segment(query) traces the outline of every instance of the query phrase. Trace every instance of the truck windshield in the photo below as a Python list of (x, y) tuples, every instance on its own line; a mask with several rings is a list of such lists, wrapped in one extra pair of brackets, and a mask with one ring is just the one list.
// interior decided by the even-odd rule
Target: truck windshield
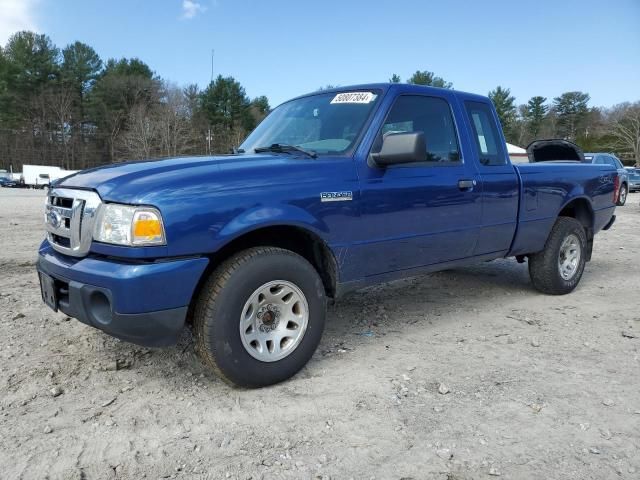
[(318, 154), (343, 154), (352, 148), (368, 117), (379, 98), (379, 91), (347, 91), (343, 92), (322, 93), (293, 100), (279, 106), (263, 120), (259, 126), (252, 132), (239, 148), (240, 152), (254, 153), (256, 149), (262, 151), (273, 145), (285, 145), (297, 147)]

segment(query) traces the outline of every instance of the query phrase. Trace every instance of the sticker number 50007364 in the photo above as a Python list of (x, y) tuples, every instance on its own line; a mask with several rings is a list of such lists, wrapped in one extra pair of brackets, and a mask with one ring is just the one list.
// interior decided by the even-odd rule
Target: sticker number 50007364
[(332, 99), (331, 104), (344, 103), (362, 103), (366, 104), (372, 102), (376, 97), (375, 93), (369, 92), (342, 92), (344, 93), (339, 93)]

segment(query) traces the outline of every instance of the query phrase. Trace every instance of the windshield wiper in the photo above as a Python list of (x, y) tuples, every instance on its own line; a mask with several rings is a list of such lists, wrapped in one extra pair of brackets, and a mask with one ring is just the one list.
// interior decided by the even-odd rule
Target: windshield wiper
[(317, 154), (313, 151), (307, 150), (301, 147), (293, 145), (285, 144), (275, 143), (271, 145), (263, 147), (258, 147), (254, 148), (255, 153), (269, 152), (284, 153), (289, 153), (294, 151), (302, 153), (312, 158), (316, 158)]

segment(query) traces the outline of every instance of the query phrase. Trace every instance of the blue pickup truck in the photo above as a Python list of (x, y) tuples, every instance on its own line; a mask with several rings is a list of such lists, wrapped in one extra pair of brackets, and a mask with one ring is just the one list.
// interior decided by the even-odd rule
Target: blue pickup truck
[(620, 183), (614, 167), (561, 160), (511, 165), (495, 109), (486, 97), (449, 90), (403, 84), (372, 84), (322, 91), (295, 98), (275, 108), (232, 155), (133, 162), (84, 171), (57, 182), (48, 193), (44, 218), (47, 235), (40, 248), (37, 265), (44, 303), (118, 338), (150, 347), (174, 344), (185, 324), (192, 324), (198, 353), (206, 364), (227, 381), (244, 387), (259, 387), (283, 381), (298, 372), (313, 355), (323, 332), (327, 303), (352, 290), (400, 278), (506, 257), (527, 261), (533, 286), (545, 294), (567, 294), (577, 286), (592, 252), (594, 234), (612, 225)]

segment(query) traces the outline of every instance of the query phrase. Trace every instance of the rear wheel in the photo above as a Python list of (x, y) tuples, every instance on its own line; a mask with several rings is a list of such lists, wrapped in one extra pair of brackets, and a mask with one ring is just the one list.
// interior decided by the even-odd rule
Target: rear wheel
[(627, 197), (628, 191), (627, 187), (624, 183), (620, 188), (618, 197), (617, 206), (621, 206), (625, 205)]
[(326, 300), (323, 283), (313, 266), (304, 258), (290, 251), (269, 247), (259, 247), (240, 252), (222, 264), (208, 279), (197, 301), (194, 313), (194, 329), (197, 350), (204, 362), (227, 382), (244, 387), (260, 387), (280, 382), (296, 374), (309, 360), (318, 346), (324, 328), (326, 309)]
[(574, 290), (581, 278), (586, 261), (585, 255), (587, 240), (584, 228), (581, 223), (570, 217), (560, 217), (556, 222), (546, 242), (544, 250), (529, 257), (529, 274), (535, 288), (544, 293), (556, 295), (567, 294)]

